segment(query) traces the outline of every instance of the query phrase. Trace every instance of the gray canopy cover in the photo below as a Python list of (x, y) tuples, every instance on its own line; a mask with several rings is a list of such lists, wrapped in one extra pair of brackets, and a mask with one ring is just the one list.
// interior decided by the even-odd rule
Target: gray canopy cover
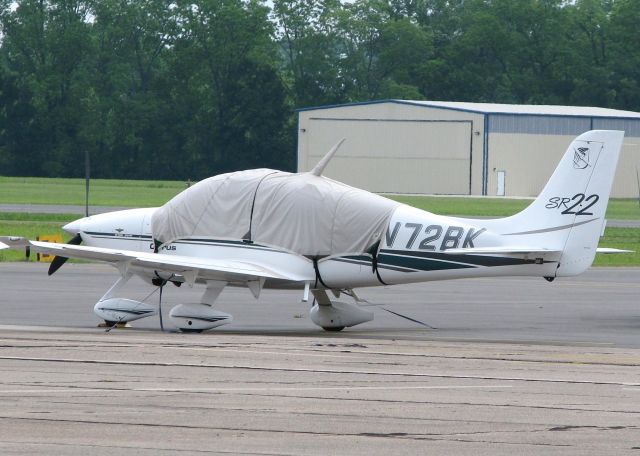
[(166, 243), (185, 238), (203, 237), (218, 239), (245, 240), (281, 248), (310, 257), (320, 257), (364, 253), (383, 236), (393, 213), (399, 203), (327, 178), (309, 173), (294, 174), (267, 169), (256, 169), (219, 175), (204, 180), (182, 192), (156, 211), (152, 219), (152, 231), (154, 239)]

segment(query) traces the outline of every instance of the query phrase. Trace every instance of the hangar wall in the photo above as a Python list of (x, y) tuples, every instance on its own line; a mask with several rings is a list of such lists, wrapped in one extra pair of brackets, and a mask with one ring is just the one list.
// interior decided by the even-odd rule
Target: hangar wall
[(309, 171), (339, 139), (347, 139), (324, 173), (328, 177), (371, 191), (379, 192), (441, 194), (472, 194), (481, 191), (482, 153), (484, 118), (481, 114), (465, 113), (390, 103), (379, 103), (341, 106), (301, 111), (299, 116), (298, 171)]
[(537, 196), (540, 192), (552, 174), (566, 149), (577, 135), (568, 136), (560, 135), (534, 135), (507, 133), (489, 135), (490, 150), (488, 166), (486, 194), (490, 196), (498, 195), (497, 190), (498, 186), (497, 179), (499, 171), (505, 171), (505, 196)]
[(640, 119), (635, 120), (617, 119), (594, 119), (594, 128), (599, 129), (616, 129), (625, 131), (625, 138), (612, 189), (612, 197), (625, 198), (640, 198), (640, 183), (638, 180), (638, 173), (640, 173)]
[(576, 136), (588, 130), (599, 129), (625, 130), (625, 138), (615, 177), (611, 196), (621, 198), (638, 197), (638, 184), (636, 170), (640, 170), (640, 120), (589, 117), (515, 116), (493, 114), (488, 117), (488, 165), (486, 195), (497, 196), (499, 170), (506, 173), (505, 195), (510, 196), (537, 196), (545, 185), (563, 154)]
[(370, 191), (385, 193), (484, 195), (494, 196), (498, 194), (498, 172), (504, 172), (504, 195), (509, 196), (535, 196), (540, 193), (566, 149), (576, 136), (591, 129), (621, 129), (627, 132), (612, 192), (613, 197), (639, 197), (636, 170), (640, 170), (640, 114), (598, 108), (526, 106), (436, 102), (416, 102), (396, 100), (384, 100), (375, 102), (304, 109), (299, 111), (298, 154), (298, 171), (309, 171), (330, 148), (342, 138), (347, 139), (324, 173), (329, 177)]

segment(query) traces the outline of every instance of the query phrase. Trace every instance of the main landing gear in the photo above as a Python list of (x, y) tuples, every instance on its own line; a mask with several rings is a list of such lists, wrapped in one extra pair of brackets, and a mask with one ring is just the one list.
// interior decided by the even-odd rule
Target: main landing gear
[(334, 332), (340, 331), (347, 327), (353, 326), (373, 320), (374, 313), (363, 309), (356, 304), (351, 304), (339, 301), (331, 301), (325, 290), (312, 290), (317, 303), (311, 308), (310, 317), (313, 323), (327, 331)]

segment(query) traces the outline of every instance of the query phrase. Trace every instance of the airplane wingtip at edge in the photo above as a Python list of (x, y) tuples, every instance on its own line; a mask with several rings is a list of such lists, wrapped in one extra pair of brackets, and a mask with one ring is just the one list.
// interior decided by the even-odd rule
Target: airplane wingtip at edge
[(30, 241), (24, 237), (12, 236), (0, 236), (0, 250), (7, 249), (17, 249), (26, 247), (30, 245)]

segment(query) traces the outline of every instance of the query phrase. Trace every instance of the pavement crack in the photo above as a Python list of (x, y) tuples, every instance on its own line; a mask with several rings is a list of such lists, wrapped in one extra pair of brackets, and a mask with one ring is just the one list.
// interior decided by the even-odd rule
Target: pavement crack
[(587, 429), (595, 429), (603, 431), (616, 430), (637, 429), (637, 426), (605, 426), (583, 425), (566, 425), (564, 426), (558, 426), (548, 429), (548, 431), (567, 431)]
[(506, 404), (473, 403), (469, 402), (449, 402), (427, 401), (404, 400), (359, 398), (339, 397), (304, 396), (300, 395), (268, 395), (257, 393), (237, 393), (250, 396), (275, 397), (307, 399), (317, 401), (330, 401), (334, 400), (339, 401), (371, 402), (405, 404), (432, 405), (468, 406), (481, 407), (507, 407), (529, 409), (536, 409), (560, 411), (571, 411), (609, 413), (632, 414), (640, 414), (640, 411), (632, 410), (608, 410), (580, 408), (534, 405)]
[(481, 443), (527, 446), (569, 447), (573, 445), (566, 444), (496, 441), (485, 441), (470, 439), (454, 438), (456, 439), (446, 438), (438, 435), (420, 434), (412, 434), (399, 432), (395, 433), (341, 433), (314, 431), (254, 428), (225, 427), (217, 426), (199, 426), (172, 424), (149, 423), (113, 422), (107, 421), (68, 419), (60, 419), (29, 417), (22, 417), (0, 416), (0, 420), (16, 420), (37, 422), (68, 423), (95, 425), (99, 426), (110, 425), (175, 429), (203, 430), (214, 431), (243, 432), (251, 433), (256, 432), (298, 435), (308, 435), (322, 437), (343, 437), (348, 438), (359, 437), (382, 438), (422, 441), (451, 441), (476, 444)]
[(293, 456), (297, 453), (251, 452), (245, 452), (237, 450), (230, 451), (220, 450), (206, 450), (182, 448), (164, 448), (115, 444), (111, 445), (72, 443), (50, 442), (14, 441), (5, 440), (0, 442), (1, 443), (19, 445), (27, 445), (45, 447), (63, 447), (95, 449), (130, 450), (134, 450), (141, 451), (146, 450), (161, 453), (165, 453), (174, 454), (179, 453), (217, 454), (226, 454), (250, 456)]
[(347, 374), (369, 376), (367, 375), (382, 376), (457, 379), (515, 381), (541, 383), (601, 385), (636, 386), (640, 387), (640, 383), (612, 381), (557, 379), (546, 379), (519, 377), (509, 377), (482, 375), (428, 374), (430, 373), (400, 372), (386, 372), (364, 371), (345, 369), (331, 369), (253, 366), (247, 365), (232, 365), (181, 363), (103, 360), (56, 358), (27, 357), (12, 356), (0, 356), (0, 360), (58, 363), (105, 365), (139, 366), (146, 367), (179, 367), (194, 368), (260, 371), (324, 374)]

